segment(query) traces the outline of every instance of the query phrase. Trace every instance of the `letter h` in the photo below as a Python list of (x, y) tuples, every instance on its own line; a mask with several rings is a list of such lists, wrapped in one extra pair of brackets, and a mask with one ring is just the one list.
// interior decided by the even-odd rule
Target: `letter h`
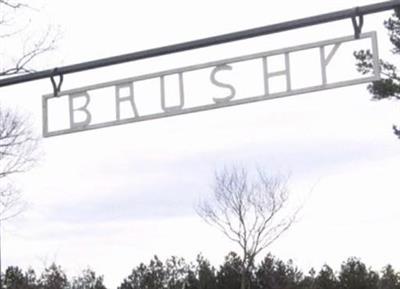
[(291, 84), (290, 65), (290, 61), (289, 54), (288, 52), (284, 54), (285, 58), (285, 69), (280, 71), (270, 72), (269, 72), (268, 68), (268, 64), (267, 57), (263, 57), (264, 80), (264, 84), (265, 94), (267, 96), (270, 94), (269, 81), (270, 78), (279, 76), (283, 75), (286, 76), (286, 90), (287, 92), (291, 91)]

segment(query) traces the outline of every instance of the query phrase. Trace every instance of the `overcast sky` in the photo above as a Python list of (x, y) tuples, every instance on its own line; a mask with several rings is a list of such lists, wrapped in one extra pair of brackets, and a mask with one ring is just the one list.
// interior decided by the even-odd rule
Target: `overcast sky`
[[(62, 265), (71, 276), (88, 266), (105, 276), (105, 283), (115, 289), (135, 266), (156, 254), (164, 258), (175, 254), (192, 261), (200, 251), (217, 266), (229, 251), (238, 249), (215, 229), (203, 223), (194, 211), (194, 204), (209, 193), (214, 170), (226, 165), (239, 164), (250, 168), (260, 166), (270, 173), (291, 173), (290, 186), (293, 199), (304, 201), (305, 205), (295, 226), (268, 249), (274, 255), (285, 260), (290, 258), (305, 271), (326, 263), (336, 268), (350, 256), (357, 256), (377, 270), (389, 262), (400, 270), (400, 235), (397, 229), (400, 224), (398, 173), (400, 169), (400, 141), (392, 134), (391, 125), (400, 122), (398, 103), (391, 101), (374, 102), (366, 90), (366, 84), (204, 112), (173, 117), (43, 139), (41, 146), (44, 155), (37, 168), (19, 178), (19, 184), (29, 205), (29, 210), (3, 228), (3, 260), (5, 265), (31, 266), (40, 271), (52, 262)], [(377, 1), (325, 1), (319, 0), (283, 1), (123, 1), (69, 1), (54, 0), (38, 2), (41, 12), (33, 12), (35, 23), (59, 25), (62, 33), (57, 50), (40, 60), (38, 67), (49, 68), (166, 45), (372, 3)], [(350, 19), (340, 22), (189, 52), (66, 76), (62, 89), (69, 89), (194, 64), (351, 35), (353, 31)], [(40, 134), (41, 128), (41, 96), (53, 92), (49, 79), (0, 89), (1, 103), (30, 115)], [(382, 13), (366, 17), (363, 31), (378, 31), (380, 56), (390, 58), (390, 47), (382, 23), (390, 14)], [(305, 71), (303, 81), (309, 81), (308, 69), (320, 59), (299, 62), (298, 71)], [(349, 62), (338, 62), (333, 72), (339, 75), (348, 73)], [(251, 90), (251, 75), (242, 76), (250, 81), (246, 89)], [(200, 88), (199, 94), (208, 94)]]

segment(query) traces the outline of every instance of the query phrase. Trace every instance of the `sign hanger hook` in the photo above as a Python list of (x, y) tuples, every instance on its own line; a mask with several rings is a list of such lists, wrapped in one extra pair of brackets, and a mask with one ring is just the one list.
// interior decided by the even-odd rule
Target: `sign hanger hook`
[[(58, 72), (58, 68), (54, 68), (52, 72), (52, 74), (50, 78), (53, 88), (54, 97), (57, 97), (59, 92), (60, 92), (63, 81), (63, 74), (59, 73)], [(59, 81), (57, 85), (55, 78), (54, 77), (58, 75), (59, 77)]]
[[(355, 7), (357, 8), (354, 8), (354, 14), (356, 15), (351, 18), (354, 30), (354, 33), (355, 39), (359, 39), (360, 37), (360, 36), (364, 22), (364, 18), (363, 14), (360, 13), (360, 11), (359, 7)], [(358, 17), (358, 22), (356, 18), (356, 17)]]

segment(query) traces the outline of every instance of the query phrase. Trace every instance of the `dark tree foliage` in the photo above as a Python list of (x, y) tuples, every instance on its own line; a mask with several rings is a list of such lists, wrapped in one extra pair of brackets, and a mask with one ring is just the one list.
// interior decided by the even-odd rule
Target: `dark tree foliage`
[(232, 252), (225, 257), (225, 261), (217, 274), (217, 281), (219, 289), (241, 289), (241, 276), (242, 260), (236, 253)]
[(400, 289), (400, 273), (396, 273), (392, 266), (391, 265), (387, 265), (382, 271), (382, 275), (379, 282), (379, 289)]
[[(368, 86), (368, 90), (372, 95), (374, 100), (391, 99), (400, 100), (400, 78), (397, 67), (389, 62), (380, 59), (381, 75), (382, 79), (374, 82)], [(400, 54), (400, 10), (398, 7), (389, 19), (384, 22), (384, 25), (388, 31), (390, 40), (393, 45), (392, 54)], [(373, 67), (372, 62), (372, 54), (370, 50), (361, 50), (354, 53), (357, 60), (357, 69), (360, 73), (367, 74), (371, 72)], [(400, 131), (399, 126), (393, 125), (393, 130), (396, 136), (400, 139)]]
[(20, 268), (12, 266), (8, 267), (3, 277), (4, 282), (1, 289), (107, 289), (103, 283), (103, 276), (97, 276), (95, 272), (89, 269), (83, 271), (80, 276), (76, 277), (70, 282), (61, 267), (54, 264), (45, 269), (38, 279), (35, 272), (33, 269), (29, 269), (24, 273)]
[(300, 280), (298, 285), (298, 289), (315, 289), (315, 275), (316, 273), (314, 269), (313, 268), (309, 271), (309, 275), (306, 275)]
[[(350, 258), (342, 264), (340, 270), (336, 272), (326, 264), (318, 271), (311, 269), (308, 274), (304, 274), (290, 261), (284, 262), (269, 254), (258, 264), (253, 267), (249, 277), (251, 289), (400, 289), (400, 274), (388, 265), (379, 273), (370, 269), (357, 258)], [(163, 262), (156, 257), (147, 265), (142, 264), (133, 270), (131, 275), (127, 277), (118, 289), (151, 289), (155, 288), (168, 289), (241, 289), (241, 259), (236, 253), (232, 252), (225, 257), (224, 262), (217, 271), (203, 256), (199, 255), (195, 263), (189, 265), (182, 260), (174, 257)]]
[(119, 288), (120, 289), (181, 289), (186, 287), (190, 287), (189, 276), (193, 276), (193, 272), (190, 267), (182, 258), (172, 257), (168, 259), (164, 263), (155, 255), (154, 258), (150, 261), (149, 265), (141, 264), (136, 268), (132, 272), (123, 282)]
[(50, 267), (46, 268), (39, 278), (39, 283), (38, 281), (39, 287), (41, 289), (69, 289), (70, 285), (66, 275), (60, 266), (55, 265), (57, 264), (52, 264)]
[(165, 275), (163, 262), (159, 260), (156, 255), (150, 262), (148, 266), (142, 263), (139, 266), (132, 270), (132, 273), (124, 280), (119, 289), (144, 289), (163, 288), (163, 279), (165, 279)]
[(5, 274), (3, 282), (3, 286), (8, 289), (24, 288), (25, 287), (25, 279), (22, 270), (17, 267), (8, 267)]
[[(318, 271), (312, 269), (305, 275), (290, 261), (284, 262), (269, 254), (259, 263), (254, 266), (248, 279), (250, 280), (249, 287), (253, 289), (400, 289), (400, 272), (396, 272), (392, 266), (388, 265), (379, 272), (369, 268), (360, 260), (356, 258), (350, 258), (341, 265), (340, 269), (336, 272), (326, 264)], [(199, 255), (194, 263), (186, 263), (183, 258), (172, 257), (162, 262), (156, 255), (147, 265), (143, 263), (133, 269), (131, 273), (117, 289), (241, 289), (240, 258), (236, 253), (231, 252), (226, 256), (223, 264), (217, 269), (213, 267), (207, 259)], [(53, 264), (41, 273), (39, 279), (32, 268), (25, 271), (17, 267), (8, 267), (3, 276), (4, 282), (1, 289), (107, 289), (103, 283), (103, 278), (90, 269), (84, 270), (79, 276), (69, 279), (61, 267)]]
[(338, 289), (340, 288), (339, 283), (339, 281), (331, 267), (327, 266), (329, 265), (324, 265), (323, 267), (315, 278), (314, 282), (315, 288), (334, 289)]
[(36, 276), (35, 272), (31, 269), (24, 273), (23, 272), (20, 268), (11, 266), (7, 268), (3, 281), (3, 288), (8, 289), (33, 289), (38, 288), (37, 283)]
[(378, 288), (379, 282), (379, 275), (375, 272), (365, 267), (367, 266), (359, 260), (355, 258), (351, 258), (346, 261), (348, 262), (343, 263), (341, 267), (341, 271), (339, 275), (340, 289), (374, 289)]
[(291, 260), (286, 263), (280, 260), (275, 259), (272, 255), (268, 254), (261, 263), (256, 272), (257, 288), (260, 289), (278, 289), (282, 288), (289, 289), (297, 289), (299, 285), (303, 278), (303, 274), (294, 266)]
[(195, 271), (189, 276), (188, 280), (189, 286), (187, 289), (216, 289), (218, 288), (217, 284), (216, 269), (210, 265), (209, 261), (201, 255), (197, 255), (196, 265), (194, 269)]
[(82, 272), (82, 275), (75, 278), (74, 279), (72, 283), (71, 289), (106, 289), (106, 288), (103, 283), (103, 276), (97, 276), (95, 272), (89, 269), (87, 269)]

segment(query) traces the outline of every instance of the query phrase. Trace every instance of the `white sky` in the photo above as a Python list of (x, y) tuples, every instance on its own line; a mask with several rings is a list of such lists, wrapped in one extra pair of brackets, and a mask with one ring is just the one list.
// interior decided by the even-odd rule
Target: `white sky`
[[(269, 249), (274, 255), (285, 260), (290, 258), (306, 272), (313, 266), (319, 269), (325, 262), (336, 268), (349, 256), (356, 256), (377, 269), (389, 263), (400, 269), (399, 232), (400, 219), (397, 174), (400, 168), (400, 143), (391, 132), (391, 125), (400, 121), (397, 103), (388, 101), (372, 102), (364, 85), (355, 86), (199, 113), (44, 139), (42, 145), (44, 156), (39, 167), (20, 178), (20, 185), (30, 206), (24, 214), (6, 225), (3, 231), (4, 265), (32, 266), (39, 271), (54, 261), (64, 267), (69, 275), (75, 275), (88, 266), (105, 276), (105, 283), (115, 289), (139, 262), (147, 262), (155, 253), (164, 258), (175, 254), (192, 261), (200, 251), (216, 265), (220, 264), (227, 252), (238, 249), (215, 229), (203, 223), (195, 213), (193, 207), (197, 200), (208, 193), (214, 169), (234, 163), (250, 166), (259, 165), (271, 172), (291, 172), (292, 197), (307, 201), (298, 223)], [(40, 22), (60, 25), (63, 34), (56, 52), (43, 58), (39, 64), (44, 69), (166, 45), (372, 3), (376, 1), (324, 1), (320, 0), (282, 1), (162, 1), (66, 1), (41, 1), (42, 11), (35, 16)], [(353, 33), (351, 20), (341, 22), (149, 60), (66, 76), (63, 88), (71, 88), (224, 58), (349, 35)], [(0, 89), (1, 102), (31, 115), (40, 132), (41, 123), (41, 96), (51, 92), (50, 79)], [(390, 14), (382, 13), (366, 17), (363, 31), (377, 30), (381, 56), (390, 58), (388, 41), (381, 22)]]

